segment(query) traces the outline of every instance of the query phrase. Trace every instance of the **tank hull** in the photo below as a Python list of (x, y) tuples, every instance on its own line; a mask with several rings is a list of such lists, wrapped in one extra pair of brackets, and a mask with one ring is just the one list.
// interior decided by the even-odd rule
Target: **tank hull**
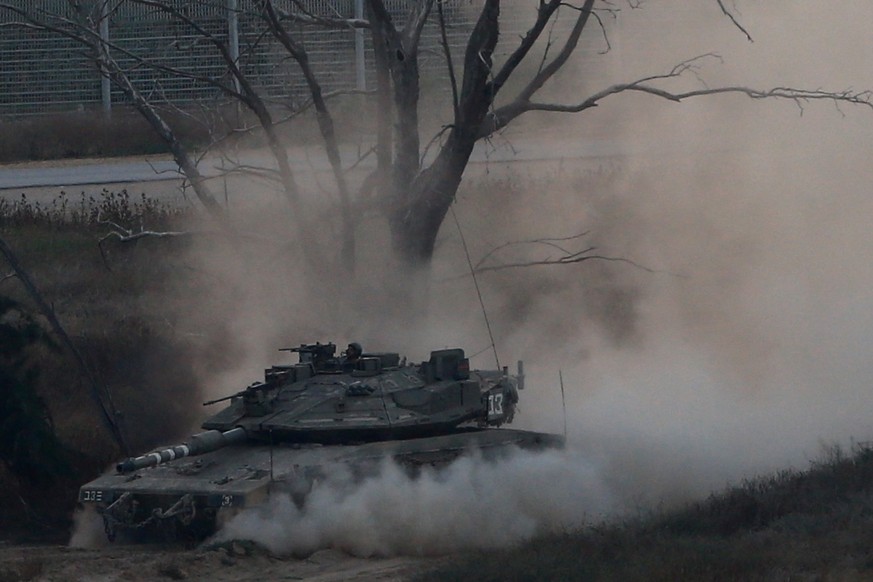
[(297, 503), (302, 504), (313, 483), (333, 468), (344, 465), (354, 475), (362, 477), (375, 472), (383, 460), (392, 459), (414, 476), (423, 467), (443, 467), (463, 455), (475, 452), (485, 458), (499, 457), (516, 448), (535, 450), (563, 447), (563, 438), (552, 434), (500, 428), (463, 430), (438, 436), (340, 445), (239, 443), (200, 455), (183, 458), (124, 474), (108, 473), (81, 487), (79, 501), (87, 508), (94, 508), (102, 515), (107, 535), (112, 539), (119, 535), (133, 541), (170, 538), (203, 539), (214, 532), (222, 515), (263, 503), (272, 493), (281, 492), (292, 495)]

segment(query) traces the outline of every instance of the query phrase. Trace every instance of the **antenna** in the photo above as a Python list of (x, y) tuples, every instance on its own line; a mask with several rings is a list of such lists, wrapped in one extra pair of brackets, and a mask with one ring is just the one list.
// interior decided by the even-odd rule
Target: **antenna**
[(563, 379), (562, 372), (559, 368), (559, 376), (561, 396), (562, 402), (563, 424), (563, 435), (566, 440), (567, 434), (567, 422), (565, 400), (565, 395)]
[(273, 434), (273, 430), (271, 427), (269, 430), (270, 449), (269, 447), (270, 472), (270, 482), (272, 483), (274, 480), (274, 470), (273, 449), (274, 443)]
[(471, 259), (465, 238), (455, 212), (453, 206), (450, 206), (450, 211), (459, 233), (465, 255), (475, 287), (489, 336), (497, 367), (499, 370), (501, 368), (492, 331), (482, 295)]

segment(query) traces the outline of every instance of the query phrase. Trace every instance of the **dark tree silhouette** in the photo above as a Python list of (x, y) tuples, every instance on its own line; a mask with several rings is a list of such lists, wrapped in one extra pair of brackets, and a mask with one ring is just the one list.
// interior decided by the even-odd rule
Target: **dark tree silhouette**
[(44, 402), (37, 393), (36, 387), (39, 371), (32, 354), (38, 345), (53, 346), (45, 332), (21, 306), (9, 298), (0, 296), (0, 460), (16, 475), (30, 484), (45, 484), (57, 477), (69, 473), (69, 466), (63, 447), (56, 437), (51, 416)]

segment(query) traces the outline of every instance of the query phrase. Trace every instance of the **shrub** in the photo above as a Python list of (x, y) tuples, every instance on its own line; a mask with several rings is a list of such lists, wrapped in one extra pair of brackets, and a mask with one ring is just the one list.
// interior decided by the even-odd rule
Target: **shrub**
[(69, 473), (69, 467), (64, 451), (55, 434), (51, 416), (46, 405), (36, 392), (36, 384), (40, 370), (35, 364), (32, 355), (37, 344), (52, 345), (44, 332), (21, 306), (9, 298), (0, 296), (0, 402), (0, 458), (14, 474), (32, 484), (44, 484)]

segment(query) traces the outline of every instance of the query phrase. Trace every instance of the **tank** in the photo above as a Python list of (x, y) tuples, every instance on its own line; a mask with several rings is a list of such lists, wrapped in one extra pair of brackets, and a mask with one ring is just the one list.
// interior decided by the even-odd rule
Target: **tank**
[(202, 422), (203, 431), (180, 444), (163, 447), (144, 455), (121, 460), (113, 470), (80, 488), (79, 503), (100, 515), (109, 540), (146, 541), (153, 539), (203, 539), (215, 531), (223, 517), (265, 501), (271, 493), (279, 491), (292, 495), (296, 503), (304, 505), (306, 494), (331, 465), (344, 464), (362, 478), (376, 471), (383, 460), (391, 458), (414, 476), (423, 466), (441, 467), (474, 450), (486, 458), (504, 454), (513, 448), (538, 449), (564, 446), (561, 436), (499, 427), (512, 422), (525, 380), (521, 361), (515, 374), (503, 370), (471, 370), (463, 348), (434, 350), (427, 361), (411, 365), (394, 352), (365, 353), (356, 343), (337, 358), (335, 343), (317, 343), (281, 350), (297, 353), (299, 362), (267, 368), (263, 379), (235, 394), (203, 404), (210, 406), (224, 403), (224, 408)]

